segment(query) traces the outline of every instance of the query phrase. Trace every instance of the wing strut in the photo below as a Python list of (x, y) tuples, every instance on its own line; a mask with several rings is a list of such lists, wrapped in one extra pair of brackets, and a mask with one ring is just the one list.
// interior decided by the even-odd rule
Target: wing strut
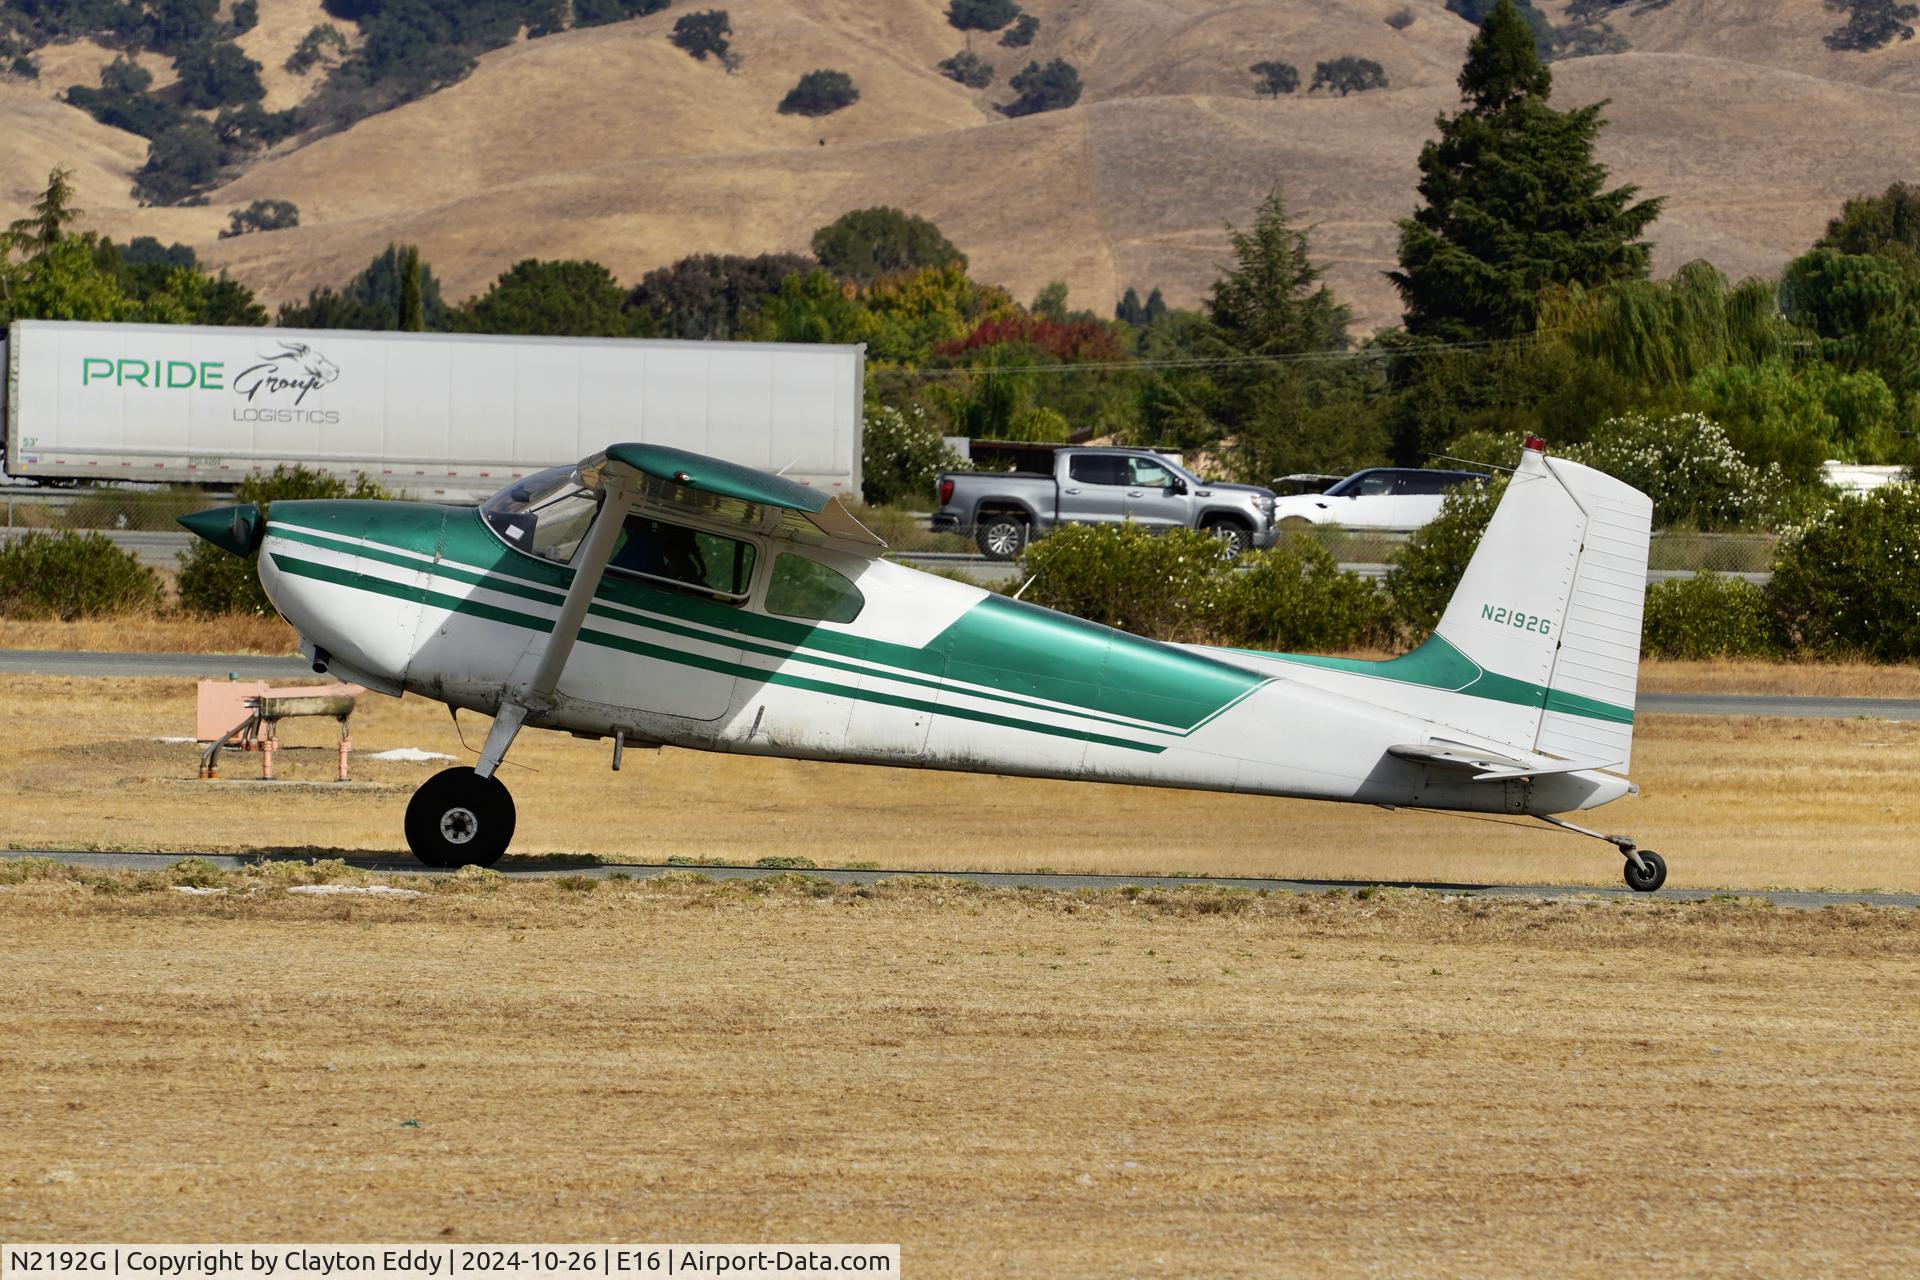
[(557, 683), (586, 618), (589, 607), (613, 550), (614, 542), (632, 506), (632, 492), (625, 482), (631, 473), (626, 467), (608, 468), (602, 482), (606, 496), (575, 558), (575, 575), (533, 673), (524, 683), (504, 694), (474, 771), (482, 778), (490, 777), (499, 765), (529, 713), (550, 708)]

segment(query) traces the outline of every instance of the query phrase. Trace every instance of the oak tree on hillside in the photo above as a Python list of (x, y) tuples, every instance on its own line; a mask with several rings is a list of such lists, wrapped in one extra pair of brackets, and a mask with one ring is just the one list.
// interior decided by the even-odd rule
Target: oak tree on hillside
[(829, 69), (817, 69), (804, 74), (778, 105), (780, 114), (794, 114), (812, 117), (825, 116), (849, 106), (859, 99), (859, 92), (846, 72)]
[(1249, 70), (1257, 77), (1256, 92), (1262, 96), (1275, 97), (1293, 93), (1298, 89), (1300, 77), (1297, 68), (1292, 64), (1276, 61), (1262, 61), (1252, 65)]
[(704, 60), (711, 54), (725, 66), (732, 66), (728, 38), (732, 31), (727, 10), (709, 10), (685, 15), (676, 20), (670, 38), (670, 42), (697, 60)]
[(294, 74), (304, 75), (323, 62), (336, 61), (348, 53), (348, 44), (344, 35), (331, 24), (317, 24), (309, 30), (283, 64), (284, 69)]
[(1420, 156), (1422, 207), (1400, 225), (1399, 271), (1387, 273), (1404, 300), (1408, 332), (1451, 340), (1505, 339), (1532, 329), (1538, 292), (1552, 285), (1593, 286), (1646, 275), (1651, 247), (1639, 237), (1659, 214), (1661, 199), (1635, 200), (1637, 187), (1604, 188), (1608, 171), (1593, 157), (1604, 102), (1561, 113), (1550, 106), (1551, 74), (1538, 56), (1529, 28), (1509, 0), (1500, 0), (1470, 47), (1459, 81), (1464, 107), (1456, 115), (1440, 117), (1440, 139), (1427, 143)]
[(1083, 89), (1076, 69), (1064, 60), (1055, 59), (1044, 66), (1035, 61), (1010, 79), (1009, 84), (1019, 95), (1013, 102), (999, 106), (999, 110), (1007, 116), (1016, 117), (1071, 107), (1078, 101)]
[(573, 26), (586, 27), (609, 24), (656, 13), (668, 8), (670, 0), (572, 0)]
[(1386, 88), (1389, 83), (1384, 69), (1378, 61), (1347, 55), (1332, 60), (1317, 62), (1309, 93), (1324, 88), (1343, 97), (1355, 92)]
[(1015, 0), (952, 0), (946, 15), (951, 26), (964, 31), (992, 32), (1005, 27), (1021, 15), (1021, 10)]
[(1866, 52), (1881, 48), (1895, 41), (1912, 39), (1916, 32), (1910, 21), (1920, 16), (1920, 5), (1899, 0), (1826, 0), (1826, 9), (1837, 12), (1848, 12), (1848, 20), (1825, 38), (1825, 44), (1832, 50)]
[(1026, 47), (1032, 43), (1041, 24), (1038, 18), (1028, 14), (1021, 14), (1002, 34), (998, 42), (1002, 47), (1015, 48)]
[(937, 64), (937, 69), (948, 78), (971, 88), (983, 88), (990, 84), (994, 77), (994, 67), (969, 50), (964, 50)]
[(174, 64), (179, 76), (180, 90), (188, 106), (200, 109), (212, 109), (224, 105), (257, 102), (265, 96), (265, 89), (259, 77), (260, 66), (231, 42), (208, 42), (191, 47), (175, 58)]

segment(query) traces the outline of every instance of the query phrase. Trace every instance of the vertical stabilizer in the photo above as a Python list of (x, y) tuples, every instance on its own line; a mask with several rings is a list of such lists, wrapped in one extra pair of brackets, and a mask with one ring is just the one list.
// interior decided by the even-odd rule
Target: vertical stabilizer
[[(1443, 642), (1486, 673), (1475, 685), (1479, 701), (1460, 726), (1497, 740), (1572, 759), (1624, 768), (1629, 759), (1651, 520), (1651, 501), (1637, 490), (1590, 467), (1547, 457), (1537, 440), (1532, 439), (1431, 641)], [(1493, 688), (1509, 691), (1506, 700), (1485, 701)]]

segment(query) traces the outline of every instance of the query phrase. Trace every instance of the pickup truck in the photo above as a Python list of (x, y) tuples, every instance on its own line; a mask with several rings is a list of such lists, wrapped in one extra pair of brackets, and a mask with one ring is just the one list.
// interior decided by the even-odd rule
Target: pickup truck
[(1270, 546), (1275, 538), (1273, 491), (1258, 486), (1204, 482), (1163, 456), (1144, 449), (1062, 447), (1053, 455), (1053, 473), (945, 472), (936, 481), (941, 506), (931, 520), (932, 530), (972, 534), (982, 554), (995, 561), (1016, 558), (1030, 540), (1063, 523), (1088, 524), (1135, 522), (1155, 531), (1177, 527), (1211, 531), (1228, 555)]

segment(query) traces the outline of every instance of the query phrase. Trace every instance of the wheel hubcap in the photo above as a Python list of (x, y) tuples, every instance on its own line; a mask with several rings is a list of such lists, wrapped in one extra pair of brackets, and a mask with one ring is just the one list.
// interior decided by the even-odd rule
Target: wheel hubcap
[(1017, 539), (1011, 530), (1003, 526), (996, 526), (989, 531), (988, 540), (990, 546), (996, 554), (1008, 554), (1017, 549)]
[(444, 812), (439, 822), (440, 833), (450, 844), (461, 845), (468, 843), (476, 836), (479, 826), (476, 814), (464, 807), (453, 807)]

